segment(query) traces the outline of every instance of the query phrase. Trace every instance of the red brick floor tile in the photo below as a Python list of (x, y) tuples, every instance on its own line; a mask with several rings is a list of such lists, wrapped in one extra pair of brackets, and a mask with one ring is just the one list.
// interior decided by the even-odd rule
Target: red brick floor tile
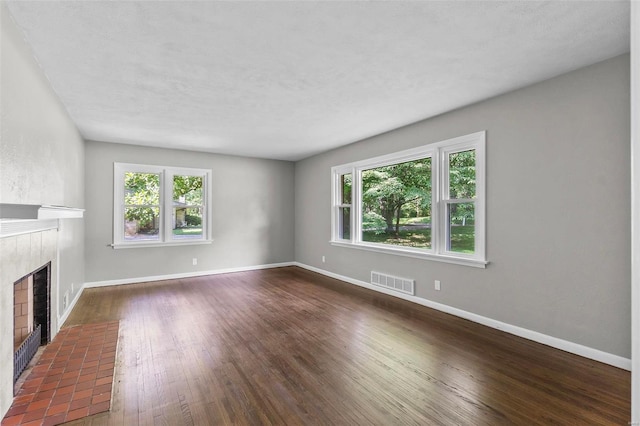
[(109, 410), (113, 383), (119, 323), (115, 322), (79, 326), (62, 329), (51, 343), (45, 349), (36, 365), (23, 385), (2, 422), (2, 426), (20, 425), (55, 425)]
[(88, 390), (76, 391), (74, 394), (72, 398), (72, 402), (73, 401), (80, 399), (89, 397), (93, 395), (93, 393), (92, 389), (86, 389)]
[(112, 377), (113, 375), (113, 370), (108, 370), (110, 371), (98, 371), (96, 376), (94, 377), (97, 379), (107, 377)]
[(107, 401), (110, 401), (111, 397), (111, 393), (109, 392), (110, 393), (106, 393), (96, 396), (95, 395), (92, 399), (92, 404), (96, 404)]
[(101, 371), (106, 370), (113, 371), (115, 365), (113, 362), (109, 362), (109, 363), (99, 365), (98, 370)]
[(51, 402), (50, 398), (46, 398), (48, 399), (45, 399), (34, 401), (28, 405), (27, 409), (27, 413), (33, 411), (39, 410), (43, 408), (47, 408)]
[(77, 359), (71, 359), (67, 362), (66, 367), (67, 372), (69, 369), (69, 367), (74, 366), (82, 365), (84, 363), (84, 359), (80, 358), (75, 358)]
[(41, 419), (37, 419), (26, 423), (22, 423), (21, 426), (40, 426), (42, 425), (42, 421)]
[(25, 381), (22, 387), (25, 389), (37, 389), (42, 383), (44, 378), (38, 378), (34, 379), (29, 379)]
[(86, 359), (82, 366), (84, 368), (88, 368), (92, 367), (100, 365), (99, 364), (99, 360), (90, 361), (86, 361)]
[(57, 389), (55, 394), (56, 396), (61, 395), (72, 393), (74, 392), (75, 388), (73, 385), (69, 385), (71, 386), (68, 386), (60, 388)]
[(44, 374), (48, 372), (49, 370), (49, 366), (47, 365), (42, 364), (38, 363), (38, 365), (34, 366), (31, 374), (38, 374), (42, 373)]
[(63, 380), (73, 378), (77, 378), (79, 375), (79, 370), (75, 370), (77, 371), (72, 371), (64, 373), (61, 380)]
[(47, 410), (46, 415), (47, 417), (55, 415), (69, 411), (69, 403), (64, 403), (62, 404), (54, 405), (49, 407)]
[(50, 352), (46, 353), (42, 353), (41, 358), (40, 356), (40, 361), (42, 361), (55, 358), (55, 352)]
[(62, 374), (65, 370), (64, 366), (67, 364), (65, 363), (66, 364), (61, 367), (51, 367), (48, 372), (47, 376)]
[(84, 407), (88, 407), (92, 402), (92, 401), (91, 397), (86, 397), (86, 398), (74, 400), (70, 403), (69, 407), (69, 411), (73, 411)]
[(22, 421), (25, 422), (29, 422), (34, 420), (41, 419), (43, 418), (46, 412), (46, 408), (41, 408), (41, 409), (28, 412), (24, 414)]
[(92, 366), (94, 367), (82, 368), (82, 370), (80, 372), (81, 375), (92, 374), (92, 373), (94, 374), (98, 372), (98, 366)]
[(96, 380), (95, 385), (96, 386), (98, 386), (103, 385), (109, 383), (110, 385), (113, 381), (113, 377), (104, 377)]
[(53, 375), (47, 376), (43, 379), (43, 383), (47, 383), (56, 382), (60, 381), (62, 374), (57, 374)]
[(48, 390), (55, 389), (59, 386), (59, 382), (50, 382), (52, 383), (42, 384), (39, 388), (39, 390), (43, 391)]
[(83, 363), (81, 362), (77, 363), (73, 362), (75, 363), (69, 363), (65, 369), (66, 372), (73, 372), (80, 371), (83, 366)]
[(5, 417), (2, 421), (2, 426), (13, 426), (20, 425), (22, 422), (23, 414), (19, 414), (21, 415), (17, 415), (9, 417)]
[(29, 405), (27, 402), (27, 404), (17, 405), (12, 405), (11, 407), (6, 414), (7, 417), (15, 416), (24, 414), (27, 410), (27, 409)]
[(82, 349), (76, 349), (76, 351), (72, 352), (69, 356), (69, 362), (77, 360), (81, 360), (85, 358), (87, 354), (86, 355), (86, 350)]
[(99, 354), (95, 354), (97, 355), (87, 355), (85, 358), (85, 360), (90, 361), (94, 361), (99, 360)]
[(48, 390), (44, 391), (38, 392), (34, 395), (33, 401), (37, 401), (42, 400), (44, 399), (49, 400), (54, 396), (55, 390)]
[(29, 393), (29, 394), (20, 395), (15, 398), (13, 403), (14, 405), (18, 405), (27, 404), (33, 400), (33, 394)]
[(71, 386), (76, 384), (77, 382), (77, 378), (73, 377), (75, 378), (70, 378), (64, 379), (59, 382), (59, 386), (62, 387)]
[(107, 392), (111, 392), (112, 386), (111, 382), (103, 385), (97, 386), (92, 389), (93, 393), (94, 396), (102, 394)]
[(61, 424), (65, 422), (66, 412), (53, 416), (49, 416), (45, 417), (42, 423), (42, 426), (53, 426)]
[(105, 401), (97, 404), (92, 404), (89, 408), (89, 415), (91, 415), (110, 410), (110, 401)]
[(96, 374), (94, 373), (89, 373), (91, 374), (87, 374), (79, 376), (78, 381), (78, 383), (80, 383), (88, 381), (95, 381), (96, 377)]
[(56, 405), (58, 404), (70, 402), (73, 394), (72, 393), (68, 393), (66, 394), (58, 395), (54, 396), (52, 400), (51, 401), (51, 405)]
[(86, 381), (88, 382), (77, 383), (79, 384), (75, 385), (75, 391), (80, 391), (89, 389), (93, 389), (95, 385), (94, 382), (90, 381)]
[(84, 407), (79, 409), (71, 411), (68, 412), (65, 418), (65, 422), (69, 422), (70, 421), (79, 419), (87, 416), (89, 411), (88, 407)]

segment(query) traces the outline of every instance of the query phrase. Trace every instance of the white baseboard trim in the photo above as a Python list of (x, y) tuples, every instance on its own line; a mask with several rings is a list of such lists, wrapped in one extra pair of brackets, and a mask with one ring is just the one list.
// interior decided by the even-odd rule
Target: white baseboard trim
[(64, 323), (67, 319), (74, 307), (78, 301), (85, 287), (85, 285), (83, 285), (77, 292), (75, 297), (67, 307), (68, 308), (64, 311), (62, 315), (58, 317), (56, 334), (57, 334)]
[(101, 281), (88, 282), (84, 284), (83, 288), (90, 288), (138, 283), (195, 277), (210, 275), (224, 274), (228, 273), (277, 268), (281, 267), (294, 266), (295, 262), (285, 262), (281, 263), (267, 264), (242, 267), (220, 269), (216, 270), (200, 271), (172, 274), (121, 279)]
[(626, 370), (631, 371), (631, 359), (626, 358), (558, 338), (486, 317), (436, 302), (410, 295), (390, 291), (372, 284), (294, 261), (295, 266), (352, 284), (419, 304), (431, 308), (499, 330), (558, 349), (581, 356)]

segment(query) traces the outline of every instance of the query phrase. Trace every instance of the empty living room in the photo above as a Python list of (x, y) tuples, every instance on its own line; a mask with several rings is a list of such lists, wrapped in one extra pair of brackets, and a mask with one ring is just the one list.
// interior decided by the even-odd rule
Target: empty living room
[(0, 0), (0, 425), (640, 425), (640, 3), (635, 1), (132, 1)]

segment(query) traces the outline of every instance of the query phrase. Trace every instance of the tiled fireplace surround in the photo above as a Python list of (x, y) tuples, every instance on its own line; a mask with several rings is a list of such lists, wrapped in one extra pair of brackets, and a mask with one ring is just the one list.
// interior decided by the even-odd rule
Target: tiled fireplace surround
[(14, 346), (13, 342), (14, 288), (15, 282), (51, 261), (51, 340), (58, 330), (57, 265), (57, 244), (58, 232), (56, 228), (41, 231), (31, 232), (10, 236), (0, 236), (0, 419), (9, 408), (13, 400), (13, 358)]

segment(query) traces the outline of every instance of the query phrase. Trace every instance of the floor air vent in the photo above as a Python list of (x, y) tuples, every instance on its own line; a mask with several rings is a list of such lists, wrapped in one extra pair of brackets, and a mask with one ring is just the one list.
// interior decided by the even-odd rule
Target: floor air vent
[(403, 278), (393, 276), (372, 271), (371, 274), (371, 283), (375, 285), (387, 288), (393, 290), (409, 294), (414, 295), (414, 280)]

